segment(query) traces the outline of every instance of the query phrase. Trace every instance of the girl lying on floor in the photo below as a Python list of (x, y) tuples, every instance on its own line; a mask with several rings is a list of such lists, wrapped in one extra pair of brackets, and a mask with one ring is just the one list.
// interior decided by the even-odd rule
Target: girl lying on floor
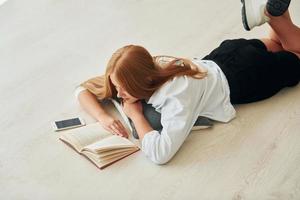
[[(86, 111), (100, 122), (103, 127), (114, 134), (127, 137), (125, 129), (121, 122), (108, 115), (99, 104), (97, 100), (113, 98), (121, 98), (123, 102), (123, 109), (126, 114), (133, 122), (142, 145), (142, 150), (149, 159), (158, 164), (163, 164), (169, 161), (179, 149), (189, 134), (195, 122), (199, 116), (222, 122), (230, 122), (237, 114), (232, 104), (240, 104), (254, 102), (271, 97), (283, 88), (297, 85), (300, 79), (300, 30), (291, 20), (288, 9), (290, 1), (286, 0), (243, 0), (242, 15), (244, 28), (248, 30), (267, 22), (272, 29), (268, 39), (245, 39), (225, 40), (206, 57), (193, 59), (166, 57), (153, 57), (144, 47), (133, 45), (128, 45), (117, 50), (112, 56), (107, 66), (105, 75), (87, 80), (76, 91), (79, 102)], [(162, 131), (155, 130), (144, 117), (141, 101), (151, 105), (161, 116)]]

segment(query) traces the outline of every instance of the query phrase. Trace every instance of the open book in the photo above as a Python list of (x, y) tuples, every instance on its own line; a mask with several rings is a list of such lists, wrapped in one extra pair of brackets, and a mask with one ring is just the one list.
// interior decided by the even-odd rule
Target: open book
[(93, 123), (82, 127), (66, 131), (61, 135), (59, 139), (66, 143), (82, 155), (86, 157), (95, 164), (98, 168), (102, 169), (119, 160), (126, 157), (131, 154), (139, 150), (138, 145), (129, 140), (125, 138), (120, 136), (114, 135), (103, 129), (99, 123)]
[[(85, 126), (78, 128), (64, 131), (60, 137), (60, 139), (78, 152), (86, 157), (95, 164), (98, 168), (102, 169), (119, 160), (139, 150), (139, 146), (138, 135), (133, 123), (125, 114), (120, 103), (120, 99), (107, 99), (100, 102), (105, 111), (116, 119), (120, 120), (123, 125), (126, 129), (129, 135), (129, 139), (111, 134), (107, 131), (98, 123), (89, 124)], [(143, 113), (145, 117), (153, 129), (160, 132), (162, 130), (161, 119), (161, 114), (155, 110), (152, 106), (144, 101), (142, 101)], [(207, 128), (213, 126), (213, 125), (210, 119), (200, 116), (195, 123), (192, 130)]]

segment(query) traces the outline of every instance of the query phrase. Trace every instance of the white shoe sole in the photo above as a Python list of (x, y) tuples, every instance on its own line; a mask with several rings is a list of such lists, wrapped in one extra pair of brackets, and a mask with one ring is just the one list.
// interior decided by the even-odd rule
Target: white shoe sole
[[(257, 2), (252, 2), (252, 0), (241, 0), (242, 4), (243, 4), (242, 9), (242, 19), (244, 28), (248, 31), (250, 30), (256, 26), (258, 26), (268, 21), (269, 20), (267, 16), (266, 17), (264, 13), (260, 13), (260, 12), (264, 12), (265, 6), (263, 7), (262, 8), (263, 4), (262, 3), (260, 7), (254, 4)], [(257, 18), (257, 17), (261, 17), (262, 18)], [(260, 16), (257, 15), (262, 15)], [(254, 6), (256, 7), (253, 7)], [(259, 9), (261, 10), (258, 10)]]
[(247, 17), (247, 13), (249, 12), (247, 8), (247, 12), (246, 10), (245, 1), (243, 0), (241, 0), (242, 4), (243, 4), (241, 12), (242, 12), (242, 20), (244, 28), (248, 31), (252, 30), (251, 29), (249, 26), (249, 23)]

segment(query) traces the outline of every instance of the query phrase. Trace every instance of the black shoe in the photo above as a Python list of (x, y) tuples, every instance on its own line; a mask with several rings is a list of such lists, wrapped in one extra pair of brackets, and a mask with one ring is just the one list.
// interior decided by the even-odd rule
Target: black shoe
[(268, 0), (267, 3), (267, 4), (266, 8), (269, 14), (273, 16), (279, 16), (283, 14), (288, 8), (291, 0)]

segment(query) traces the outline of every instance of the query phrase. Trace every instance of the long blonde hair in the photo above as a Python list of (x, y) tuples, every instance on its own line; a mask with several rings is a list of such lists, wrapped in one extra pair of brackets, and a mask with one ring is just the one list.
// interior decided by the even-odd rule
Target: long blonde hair
[[(182, 58), (177, 58), (169, 56), (162, 56), (152, 57), (146, 49), (140, 46), (132, 45), (128, 45), (117, 50), (112, 56), (109, 61), (104, 75), (92, 78), (79, 85), (84, 87), (99, 98), (99, 99), (112, 98), (116, 97), (117, 92), (111, 82), (110, 75), (114, 72), (118, 80), (129, 94), (139, 99), (147, 99), (160, 87), (169, 80), (177, 76), (187, 75), (197, 79), (202, 79), (207, 75), (207, 71), (191, 62), (190, 60)], [(165, 58), (170, 61), (166, 63), (161, 62), (162, 60), (166, 60)]]

